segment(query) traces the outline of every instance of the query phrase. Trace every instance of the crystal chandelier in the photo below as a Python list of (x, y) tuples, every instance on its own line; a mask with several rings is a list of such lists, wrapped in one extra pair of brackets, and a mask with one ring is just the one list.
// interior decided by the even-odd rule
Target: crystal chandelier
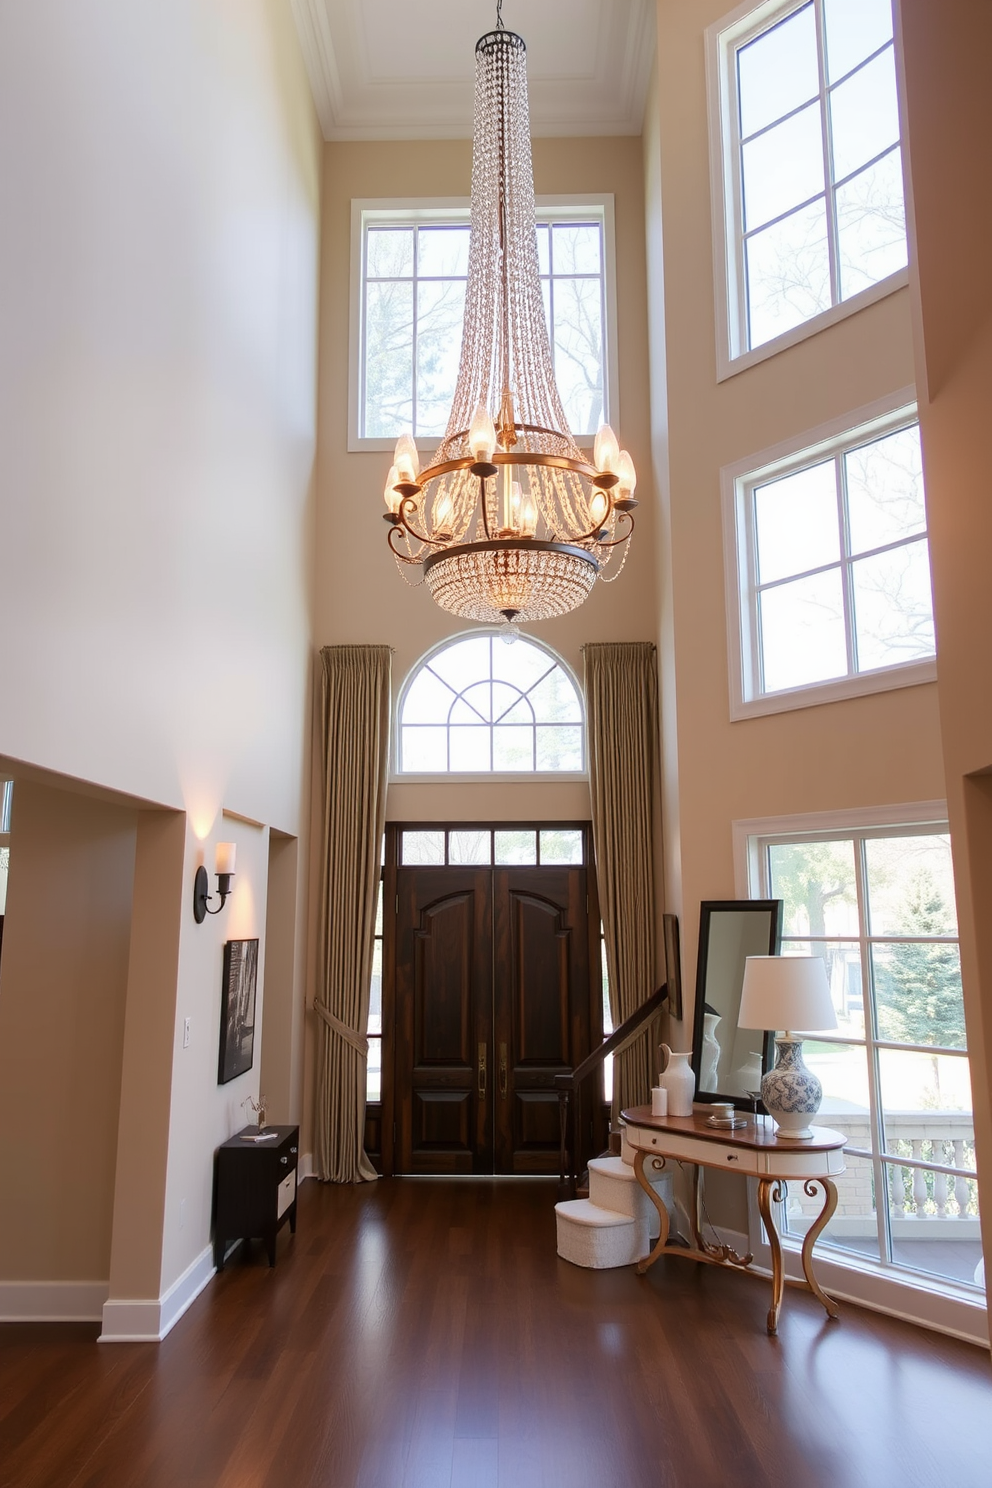
[(489, 623), (544, 620), (580, 606), (619, 550), (618, 578), (633, 527), (635, 471), (608, 424), (599, 429), (591, 465), (571, 437), (555, 380), (539, 273), (524, 41), (504, 27), (497, 7), (497, 28), (477, 41), (470, 248), (460, 366), (446, 433), (430, 464), (421, 469), (416, 445), (410, 434), (400, 436), (385, 486), (389, 546), (401, 564), (422, 564), (427, 585), (438, 606), (464, 618)]

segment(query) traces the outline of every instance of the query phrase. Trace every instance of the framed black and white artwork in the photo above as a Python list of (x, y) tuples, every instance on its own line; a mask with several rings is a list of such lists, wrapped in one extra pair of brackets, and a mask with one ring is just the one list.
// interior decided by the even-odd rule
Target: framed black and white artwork
[(254, 939), (226, 941), (224, 950), (218, 1084), (225, 1084), (249, 1070), (253, 1063), (256, 988), (259, 940)]

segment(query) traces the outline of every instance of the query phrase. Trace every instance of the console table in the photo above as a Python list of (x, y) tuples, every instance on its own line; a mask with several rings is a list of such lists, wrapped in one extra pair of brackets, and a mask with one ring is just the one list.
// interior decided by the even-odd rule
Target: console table
[[(813, 1270), (813, 1246), (836, 1208), (837, 1193), (833, 1178), (845, 1171), (843, 1150), (847, 1137), (832, 1129), (814, 1127), (811, 1141), (781, 1141), (770, 1123), (766, 1126), (749, 1119), (746, 1125), (730, 1130), (709, 1126), (707, 1115), (698, 1111), (691, 1117), (654, 1117), (649, 1106), (621, 1111), (628, 1143), (636, 1150), (634, 1174), (660, 1215), (660, 1235), (652, 1251), (636, 1265), (641, 1275), (663, 1254), (680, 1256), (711, 1264), (749, 1268), (754, 1261), (751, 1252), (741, 1257), (729, 1246), (707, 1242), (702, 1236), (701, 1217), (700, 1168), (717, 1168), (740, 1172), (758, 1179), (758, 1206), (769, 1240), (772, 1264), (772, 1305), (767, 1316), (768, 1333), (776, 1334), (785, 1281), (781, 1241), (773, 1218), (772, 1205), (783, 1199), (785, 1180), (802, 1181), (807, 1195), (813, 1197), (818, 1186), (824, 1192), (823, 1208), (803, 1240), (801, 1255), (805, 1282), (790, 1282), (807, 1288), (818, 1298), (830, 1318), (838, 1317), (838, 1306), (820, 1287)], [(672, 1160), (691, 1164), (693, 1247), (669, 1244), (669, 1213), (645, 1175), (646, 1164), (657, 1174)]]
[(214, 1236), (215, 1263), (218, 1271), (223, 1271), (226, 1249), (232, 1240), (260, 1238), (266, 1242), (270, 1266), (275, 1266), (276, 1233), (287, 1220), (293, 1234), (296, 1229), (299, 1126), (267, 1126), (268, 1139), (260, 1143), (248, 1139), (258, 1136), (258, 1127), (248, 1127), (221, 1145), (216, 1154)]

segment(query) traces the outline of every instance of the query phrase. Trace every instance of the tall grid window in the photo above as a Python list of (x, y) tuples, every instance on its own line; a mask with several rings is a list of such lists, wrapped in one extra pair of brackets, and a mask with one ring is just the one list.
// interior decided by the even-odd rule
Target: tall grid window
[[(821, 1242), (878, 1266), (916, 1273), (938, 1284), (974, 1289), (983, 1287), (971, 1089), (964, 1017), (949, 836), (943, 823), (750, 838), (751, 892), (784, 899), (782, 954), (814, 955), (823, 958), (839, 1024), (837, 1031), (806, 1038), (803, 1057), (824, 1085), (819, 1121), (846, 1135), (846, 1173), (838, 1179), (839, 1203)], [(785, 1232), (801, 1238), (814, 1220), (820, 1200), (807, 1198), (799, 1184), (789, 1186)]]
[(555, 656), (531, 640), (495, 633), (474, 634), (457, 640), (432, 653), (416, 670), (401, 699), (399, 715), (399, 773), (491, 773), (579, 772), (584, 768), (582, 703), (574, 682)]
[(924, 680), (919, 667), (934, 660), (935, 642), (919, 428), (912, 409), (902, 409), (880, 421), (736, 479), (734, 517), (740, 600), (741, 704), (851, 679), (889, 673), (882, 685)]
[(731, 354), (736, 356), (761, 346), (888, 278), (908, 264), (891, 0), (808, 0), (758, 9), (755, 16), (719, 35), (723, 105), (725, 190), (731, 306)]
[[(407, 429), (420, 439), (439, 439), (445, 431), (458, 371), (470, 244), (469, 209), (449, 209), (433, 220), (421, 209), (366, 212), (362, 221), (359, 439), (394, 439)], [(537, 230), (539, 266), (556, 379), (570, 430), (575, 437), (592, 438), (606, 417), (606, 238), (604, 209), (587, 209), (583, 217), (539, 207)]]

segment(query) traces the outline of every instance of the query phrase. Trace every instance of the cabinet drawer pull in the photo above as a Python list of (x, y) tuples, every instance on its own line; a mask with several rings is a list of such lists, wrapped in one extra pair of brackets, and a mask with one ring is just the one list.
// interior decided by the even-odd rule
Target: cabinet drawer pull
[(288, 1164), (288, 1157), (283, 1155), (280, 1159), (281, 1164), (285, 1165)]
[(725, 1159), (729, 1162), (735, 1162), (739, 1161), (739, 1154), (727, 1154)]
[(298, 1150), (296, 1146), (294, 1146), (290, 1148), (290, 1150), (291, 1154), (296, 1155)]

